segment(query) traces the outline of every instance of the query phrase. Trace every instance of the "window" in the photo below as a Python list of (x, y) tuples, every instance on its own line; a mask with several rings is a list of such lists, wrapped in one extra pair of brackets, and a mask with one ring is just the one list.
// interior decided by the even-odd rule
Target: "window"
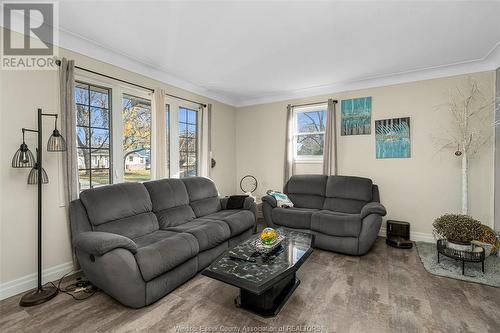
[(111, 111), (110, 107), (111, 93), (109, 89), (77, 81), (75, 89), (75, 98), (77, 110), (77, 150), (79, 181), (79, 187), (80, 191), (85, 189), (92, 188), (111, 183), (111, 166), (110, 159), (111, 153), (110, 120)]
[(178, 112), (179, 136), (179, 178), (195, 176), (198, 174), (198, 130), (197, 111), (181, 107), (180, 107)]
[(326, 127), (327, 109), (327, 105), (322, 105), (311, 107), (294, 109), (294, 136), (293, 140), (294, 144), (295, 160), (321, 160), (323, 155), (324, 139)]
[(123, 94), (122, 102), (123, 106), (122, 112), (123, 126), (122, 124), (123, 144), (124, 176), (123, 178), (125, 182), (147, 181), (151, 179), (151, 118), (151, 101), (146, 99), (125, 94)]

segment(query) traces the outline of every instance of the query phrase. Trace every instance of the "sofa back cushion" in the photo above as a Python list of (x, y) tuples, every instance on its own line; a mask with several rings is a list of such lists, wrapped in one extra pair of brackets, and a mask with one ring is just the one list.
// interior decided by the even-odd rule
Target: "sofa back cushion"
[(286, 193), (294, 204), (294, 206), (301, 208), (322, 209), (324, 204), (326, 183), (328, 177), (321, 175), (295, 175), (290, 178), (284, 188), (284, 193)]
[(326, 187), (326, 198), (324, 204), (323, 209), (339, 212), (348, 213), (360, 213), (362, 207), (367, 203), (372, 201), (373, 193), (373, 184), (371, 179), (359, 177), (345, 176), (329, 176)]
[(152, 204), (148, 193), (144, 185), (140, 183), (120, 183), (87, 190), (83, 191), (80, 195), (81, 202), (85, 208), (89, 220), (93, 231), (99, 231), (110, 232), (132, 238), (138, 237), (159, 229), (157, 218), (152, 212)]
[(189, 202), (197, 218), (200, 217), (217, 212), (221, 209), (220, 201), (217, 189), (213, 181), (207, 178), (201, 177), (189, 177), (185, 178), (181, 178), (186, 187), (189, 198)]
[(144, 184), (151, 198), (153, 211), (157, 217), (161, 229), (177, 226), (190, 221), (196, 217), (193, 210), (189, 204), (189, 198), (186, 187), (181, 179), (162, 179), (160, 180), (145, 182)]

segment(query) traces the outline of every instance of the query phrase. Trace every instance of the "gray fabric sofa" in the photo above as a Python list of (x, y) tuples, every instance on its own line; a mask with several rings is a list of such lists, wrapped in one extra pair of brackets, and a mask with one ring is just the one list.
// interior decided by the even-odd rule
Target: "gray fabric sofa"
[(256, 221), (256, 207), (253, 198), (246, 198), (242, 210), (226, 210), (227, 198), (219, 198), (215, 185), (210, 179), (199, 177), (179, 179), (166, 179), (141, 183), (125, 183), (101, 187), (83, 191), (80, 195), (80, 199), (71, 202), (69, 209), (73, 244), (79, 264), (88, 279), (99, 288), (123, 304), (136, 309), (152, 303), (170, 292), (207, 266), (225, 250), (247, 238), (252, 234)]
[(314, 246), (318, 248), (353, 255), (362, 255), (368, 252), (375, 241), (381, 227), (382, 217), (387, 213), (384, 207), (380, 202), (378, 187), (368, 178), (344, 176), (301, 175), (291, 177), (285, 186), (283, 192), (288, 195), (294, 206), (293, 208), (278, 208), (274, 197), (270, 196), (263, 197), (263, 214), (267, 225), (271, 227), (282, 227), (300, 230), (314, 234), (315, 238)]

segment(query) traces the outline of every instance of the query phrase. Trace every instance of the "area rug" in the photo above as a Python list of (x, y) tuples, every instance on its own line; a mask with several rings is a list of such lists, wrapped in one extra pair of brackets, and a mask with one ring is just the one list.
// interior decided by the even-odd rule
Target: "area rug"
[(462, 276), (462, 263), (453, 259), (447, 257), (443, 255), (440, 256), (440, 263), (437, 262), (437, 256), (436, 245), (431, 243), (416, 242), (418, 253), (425, 269), (430, 273), (436, 275), (455, 279), (473, 282), (483, 284), (500, 288), (500, 258), (495, 255), (491, 255), (485, 259), (485, 274), (482, 273), (480, 263), (465, 263), (465, 274)]

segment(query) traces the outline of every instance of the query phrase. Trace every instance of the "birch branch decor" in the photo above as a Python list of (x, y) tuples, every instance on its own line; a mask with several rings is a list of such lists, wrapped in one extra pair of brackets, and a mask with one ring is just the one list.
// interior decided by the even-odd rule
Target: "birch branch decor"
[(494, 127), (499, 124), (495, 122), (494, 107), (494, 100), (486, 98), (482, 92), (477, 82), (469, 78), (465, 85), (449, 91), (448, 96), (448, 102), (444, 105), (438, 108), (438, 110), (447, 112), (451, 120), (436, 133), (441, 133), (439, 137), (435, 138), (440, 151), (447, 149), (453, 151), (455, 156), (461, 159), (462, 203), (462, 214), (468, 215), (468, 194), (469, 160), (479, 155), (483, 148), (492, 142), (492, 138), (494, 134)]

